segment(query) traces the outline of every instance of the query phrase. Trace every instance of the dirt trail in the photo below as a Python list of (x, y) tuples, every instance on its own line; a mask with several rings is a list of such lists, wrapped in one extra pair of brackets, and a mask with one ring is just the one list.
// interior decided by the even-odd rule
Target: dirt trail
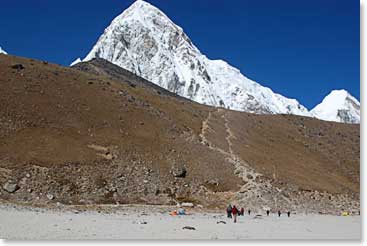
[(262, 175), (258, 173), (248, 165), (248, 163), (243, 160), (233, 152), (231, 139), (236, 138), (230, 128), (229, 124), (230, 124), (227, 116), (228, 112), (218, 107), (217, 111), (225, 121), (224, 125), (226, 130), (227, 134), (225, 138), (228, 144), (228, 152), (216, 146), (210, 142), (206, 136), (209, 133), (210, 129), (209, 123), (212, 118), (212, 112), (209, 112), (208, 117), (203, 121), (202, 126), (202, 131), (200, 135), (203, 144), (206, 144), (209, 148), (218, 152), (224, 155), (227, 161), (234, 165), (234, 173), (243, 180), (244, 184), (239, 190), (237, 194), (236, 200), (248, 199), (253, 196), (258, 196), (263, 191), (267, 190), (272, 186), (268, 183), (264, 182), (257, 182)]

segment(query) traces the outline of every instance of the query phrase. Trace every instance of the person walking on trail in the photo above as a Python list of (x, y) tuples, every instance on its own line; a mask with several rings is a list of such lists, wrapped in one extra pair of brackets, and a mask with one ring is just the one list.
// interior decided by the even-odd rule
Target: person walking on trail
[(267, 216), (269, 216), (270, 211), (268, 209), (266, 212)]
[(251, 213), (251, 210), (249, 208), (248, 210), (248, 215), (252, 214)]
[(279, 210), (278, 212), (278, 217), (282, 216), (281, 215), (281, 212)]
[(234, 205), (232, 209), (232, 214), (234, 219), (234, 223), (238, 222), (237, 221), (238, 210), (235, 205)]
[(229, 204), (226, 210), (227, 212), (227, 216), (228, 218), (232, 218), (232, 208), (231, 204)]
[(290, 217), (290, 211), (287, 212), (288, 217)]
[(244, 208), (242, 207), (240, 211), (240, 215), (243, 216), (244, 216)]

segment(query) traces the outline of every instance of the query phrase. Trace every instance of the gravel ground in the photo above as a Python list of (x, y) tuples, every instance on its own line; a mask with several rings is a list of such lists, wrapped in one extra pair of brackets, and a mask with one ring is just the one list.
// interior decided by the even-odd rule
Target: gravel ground
[[(169, 216), (169, 208), (135, 207), (125, 207), (111, 212), (85, 211), (54, 209), (23, 208), (3, 205), (0, 208), (0, 238), (7, 239), (350, 239), (357, 240), (361, 238), (361, 216), (349, 216), (345, 217), (326, 215), (293, 215), (289, 218), (283, 215), (279, 218), (274, 213), (268, 217), (264, 216), (258, 217), (248, 215), (239, 217), (239, 221), (235, 224), (223, 214), (195, 211), (185, 216)], [(194, 227), (196, 230), (183, 229), (184, 226)], [(226, 223), (216, 223), (222, 220)]]

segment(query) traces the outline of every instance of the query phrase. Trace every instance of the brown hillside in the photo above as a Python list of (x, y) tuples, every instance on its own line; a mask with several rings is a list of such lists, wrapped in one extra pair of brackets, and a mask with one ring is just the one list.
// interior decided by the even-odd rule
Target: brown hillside
[[(207, 107), (176, 96), (113, 65), (102, 61), (93, 61), (72, 69), (29, 59), (0, 55), (0, 185), (17, 184), (20, 189), (12, 193), (3, 188), (0, 192), (0, 199), (32, 203), (57, 202), (68, 204), (105, 203), (131, 203), (170, 204), (182, 201), (189, 201), (206, 206), (221, 205), (232, 199), (253, 206), (290, 206), (300, 210), (304, 209), (333, 211), (339, 206), (359, 207), (359, 126), (327, 122), (296, 116), (255, 115)], [(301, 206), (310, 197), (314, 197), (313, 201)]]

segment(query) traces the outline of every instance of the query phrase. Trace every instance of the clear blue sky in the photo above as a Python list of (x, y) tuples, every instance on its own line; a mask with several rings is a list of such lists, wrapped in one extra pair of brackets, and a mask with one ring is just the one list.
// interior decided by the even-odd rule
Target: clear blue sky
[[(344, 88), (359, 99), (360, 89), (359, 1), (355, 0), (307, 0), (302, 1), (288, 0), (187, 0), (183, 1), (163, 0), (146, 0), (162, 10), (177, 24), (182, 27), (198, 48), (211, 59), (223, 59), (241, 70), (243, 74), (285, 96), (297, 99), (308, 108), (315, 106), (330, 90)], [(11, 54), (51, 61), (63, 65), (67, 65), (76, 58), (85, 56), (114, 17), (119, 14), (133, 2), (132, 0), (64, 0), (60, 1), (40, 0), (2, 1), (0, 19), (1, 26), (0, 37), (0, 46)]]

